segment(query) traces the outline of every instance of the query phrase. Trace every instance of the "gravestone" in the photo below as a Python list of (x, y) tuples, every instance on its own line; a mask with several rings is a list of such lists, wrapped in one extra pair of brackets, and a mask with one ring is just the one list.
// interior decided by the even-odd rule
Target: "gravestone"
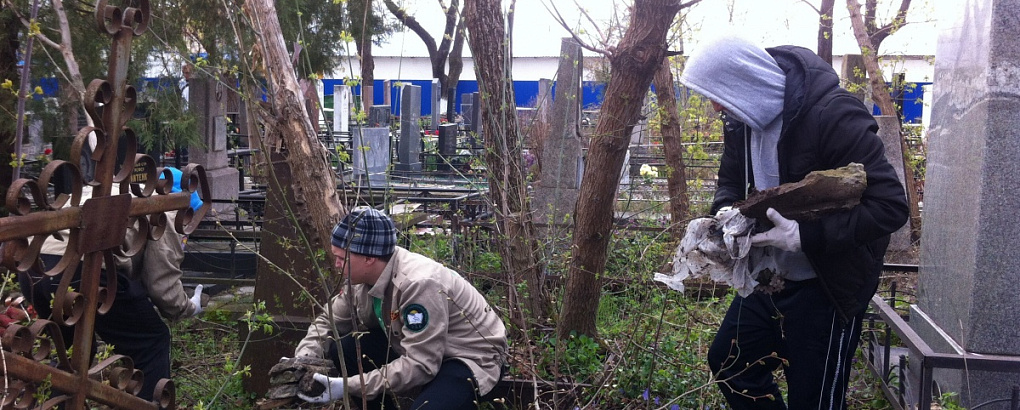
[(334, 133), (345, 134), (349, 133), (350, 129), (350, 116), (352, 95), (349, 86), (345, 85), (334, 85), (334, 97), (333, 126)]
[(383, 105), (392, 105), (392, 101), (391, 96), (392, 98), (393, 89), (392, 84), (390, 80), (384, 80), (383, 83), (384, 92), (383, 95)]
[(473, 109), (474, 99), (475, 95), (472, 93), (462, 94), (461, 101), (461, 118), (462, 122), (467, 129), (470, 130), (472, 120), (473, 120), (471, 113)]
[(516, 110), (519, 128), (522, 130), (526, 130), (530, 129), (532, 125), (536, 122), (537, 116), (537, 109), (528, 107), (517, 107)]
[(366, 180), (373, 186), (381, 186), (387, 184), (387, 177), (386, 173), (390, 165), (390, 132), (388, 127), (354, 127), (352, 138), (352, 166), (354, 178), (362, 181)]
[[(943, 2), (944, 10), (935, 62), (934, 99), (928, 150), (918, 303), (911, 307), (910, 325), (936, 352), (955, 354), (962, 352), (1020, 357), (1020, 310), (1016, 299), (1020, 277), (1020, 243), (1015, 237), (1020, 228), (1020, 214), (1016, 210), (1016, 196), (1020, 189), (1020, 81), (1017, 76), (1020, 71), (1020, 0), (974, 0), (963, 2)], [(968, 408), (985, 401), (1010, 397), (1010, 386), (1020, 384), (1020, 375), (970, 370), (937, 370), (934, 377), (944, 391), (957, 391), (962, 405)], [(1007, 402), (981, 408), (1006, 409)], [(914, 370), (920, 361), (909, 360)]]
[[(211, 195), (214, 200), (233, 200), (238, 197), (239, 187), (238, 170), (229, 166), (227, 146), (227, 125), (225, 113), (226, 101), (225, 95), (229, 92), (225, 85), (207, 75), (198, 74), (189, 79), (189, 103), (188, 110), (195, 115), (198, 132), (204, 145), (189, 147), (189, 162), (199, 164), (205, 168)], [(219, 212), (225, 212), (233, 207), (229, 204), (214, 204), (212, 208)]]
[(430, 130), (434, 132), (437, 131), (440, 123), (440, 117), (441, 93), (439, 79), (433, 79), (431, 86), (431, 96), (430, 100), (431, 104), (431, 115)]
[(631, 147), (636, 148), (636, 153), (643, 156), (648, 155), (647, 148), (649, 142), (650, 131), (648, 123), (648, 118), (652, 112), (650, 95), (646, 93), (641, 110), (641, 114), (637, 122), (632, 129), (629, 144)]
[(421, 86), (407, 85), (403, 87), (401, 99), (400, 132), (398, 146), (396, 170), (403, 172), (420, 172), (422, 168), (419, 156), (421, 150), (422, 138), (419, 122), (421, 106)]
[(370, 108), (368, 116), (368, 127), (389, 127), (391, 119), (391, 105), (375, 105)]
[[(481, 114), (482, 110), (482, 102), (480, 93), (476, 92), (471, 94), (473, 95), (471, 108), (468, 115), (471, 117), (471, 129), (476, 135), (475, 139), (480, 146), (483, 139), (483, 131)], [(475, 146), (474, 142), (471, 146)]]
[(538, 121), (545, 123), (548, 122), (552, 104), (553, 90), (553, 83), (551, 79), (543, 78), (539, 80), (539, 87), (537, 99), (535, 105), (535, 107), (538, 112), (537, 117)]
[(457, 146), (458, 128), (457, 124), (447, 123), (439, 126), (437, 148), (441, 157), (440, 162), (437, 168), (440, 170), (450, 170), (451, 168), (448, 162), (452, 161), (451, 157), (457, 153)]
[(549, 119), (550, 131), (541, 152), (541, 175), (537, 185), (535, 199), (536, 224), (547, 224), (547, 228), (542, 230), (547, 241), (552, 241), (556, 238), (566, 238), (566, 226), (572, 224), (571, 216), (575, 208), (582, 174), (583, 165), (582, 142), (577, 134), (581, 108), (581, 97), (582, 53), (580, 44), (571, 38), (564, 38), (561, 43), (561, 55), (557, 76), (556, 92), (551, 115)]
[[(313, 318), (314, 300), (327, 300), (331, 291), (321, 284), (316, 261), (310, 259), (311, 252), (301, 246), (294, 246), (292, 239), (303, 235), (299, 226), (293, 222), (294, 212), (292, 207), (297, 199), (293, 189), (287, 189), (293, 180), (291, 170), (281, 153), (270, 152), (270, 160), (273, 174), (282, 189), (267, 189), (263, 216), (259, 254), (254, 292), (252, 299), (265, 302), (266, 313), (272, 314), (273, 332), (265, 333), (261, 326), (256, 326), (251, 335), (250, 345), (242, 351), (239, 361), (242, 366), (250, 366), (250, 371), (242, 380), (245, 390), (262, 397), (270, 388), (269, 370), (277, 363), (280, 357), (292, 357), (297, 344), (304, 336)], [(238, 336), (242, 340), (248, 337), (248, 326), (239, 321)], [(285, 268), (276, 265), (273, 261), (287, 261)], [(302, 295), (305, 290), (311, 295)]]
[[(879, 129), (878, 134), (882, 140), (885, 147), (886, 160), (894, 167), (897, 176), (902, 184), (905, 180), (904, 165), (902, 150), (899, 119), (897, 116), (876, 116), (875, 118), (879, 125)], [(910, 231), (910, 224), (909, 222), (892, 234), (888, 250), (893, 252), (909, 250), (911, 246)]]

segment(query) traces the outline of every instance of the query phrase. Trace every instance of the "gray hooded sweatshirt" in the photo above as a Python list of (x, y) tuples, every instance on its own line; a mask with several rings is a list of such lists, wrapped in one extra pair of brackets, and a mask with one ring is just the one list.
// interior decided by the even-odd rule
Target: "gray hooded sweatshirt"
[[(750, 153), (752, 170), (756, 188), (760, 190), (777, 186), (780, 182), (777, 148), (783, 125), (783, 113), (786, 87), (786, 75), (771, 55), (763, 48), (745, 39), (737, 37), (722, 37), (707, 43), (690, 56), (680, 77), (681, 83), (724, 107), (725, 111), (751, 129)], [(816, 276), (804, 252), (788, 252), (772, 248), (775, 258), (752, 258), (752, 273), (770, 267), (791, 280), (805, 280)]]

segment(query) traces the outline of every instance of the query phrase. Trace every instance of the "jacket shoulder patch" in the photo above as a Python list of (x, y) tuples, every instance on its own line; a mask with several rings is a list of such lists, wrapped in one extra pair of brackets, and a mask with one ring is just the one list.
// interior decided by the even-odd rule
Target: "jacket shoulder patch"
[(429, 315), (426, 309), (421, 304), (411, 304), (404, 308), (402, 315), (405, 326), (410, 330), (414, 332), (421, 332), (426, 328), (429, 322)]

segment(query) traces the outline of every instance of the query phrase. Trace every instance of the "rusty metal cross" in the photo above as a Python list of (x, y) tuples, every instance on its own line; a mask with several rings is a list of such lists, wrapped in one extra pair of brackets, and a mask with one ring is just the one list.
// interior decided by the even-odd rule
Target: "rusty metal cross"
[[(165, 212), (179, 209), (174, 224), (179, 233), (191, 233), (211, 205), (204, 169), (193, 163), (182, 169), (181, 192), (171, 193), (172, 175), (147, 155), (137, 154), (137, 137), (125, 124), (134, 111), (137, 100), (136, 88), (126, 83), (132, 38), (145, 33), (150, 16), (149, 0), (136, 1), (137, 7), (108, 6), (108, 0), (96, 1), (95, 21), (100, 32), (113, 37), (107, 78), (93, 80), (87, 88), (85, 109), (95, 125), (80, 129), (73, 142), (71, 161), (51, 161), (36, 180), (18, 179), (9, 189), (5, 204), (11, 216), (0, 219), (0, 256), (5, 267), (22, 275), (43, 270), (38, 259), (43, 240), (69, 228), (66, 251), (57, 265), (43, 274), (60, 279), (60, 286), (54, 295), (52, 320), (38, 320), (28, 326), (13, 325), (2, 335), (3, 361), (0, 373), (5, 381), (2, 408), (54, 408), (85, 409), (86, 400), (121, 409), (175, 408), (174, 384), (166, 378), (157, 385), (153, 403), (137, 397), (143, 377), (126, 356), (115, 355), (94, 364), (91, 354), (96, 316), (106, 313), (113, 304), (117, 284), (115, 268), (103, 270), (103, 264), (112, 268), (114, 254), (130, 255), (141, 250), (146, 239), (159, 239), (169, 222)], [(95, 164), (95, 179), (86, 182), (80, 170), (82, 148), (92, 137), (96, 143), (91, 157)], [(50, 181), (57, 174), (71, 175), (71, 194), (48, 194)], [(73, 348), (69, 356), (57, 325), (74, 326)], [(123, 243), (128, 226), (137, 225), (142, 233), (132, 244)], [(196, 211), (189, 208), (191, 194), (197, 191), (205, 203)], [(82, 188), (86, 185), (93, 187), (92, 198), (82, 202)], [(79, 289), (69, 287), (80, 264), (81, 272)], [(123, 140), (124, 161), (117, 163), (118, 138)], [(145, 182), (131, 182), (131, 176), (141, 170)], [(100, 278), (107, 276), (104, 287)]]

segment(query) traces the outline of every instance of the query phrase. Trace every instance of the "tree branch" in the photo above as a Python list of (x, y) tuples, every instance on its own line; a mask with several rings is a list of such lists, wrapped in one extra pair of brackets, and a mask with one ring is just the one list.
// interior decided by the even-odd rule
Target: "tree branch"
[[(613, 53), (608, 50), (596, 48), (588, 44), (579, 37), (572, 28), (570, 28), (554, 3), (548, 3), (543, 2), (543, 5), (546, 9), (554, 18), (571, 36), (582, 48), (601, 54), (607, 57), (612, 57)], [(552, 8), (550, 11), (550, 4)]]
[(877, 49), (884, 40), (890, 35), (894, 33), (907, 24), (906, 17), (911, 1), (912, 0), (901, 0), (899, 8), (895, 16), (891, 22), (879, 28), (871, 34), (872, 43)]
[(413, 31), (426, 45), (430, 57), (434, 57), (438, 52), (436, 41), (421, 25), (414, 17), (407, 14), (404, 10), (400, 8), (391, 0), (384, 0), (384, 2), (390, 12), (403, 24)]
[(815, 6), (807, 0), (801, 0), (801, 2), (807, 5), (813, 9), (816, 13), (817, 14), (822, 14), (821, 10)]

